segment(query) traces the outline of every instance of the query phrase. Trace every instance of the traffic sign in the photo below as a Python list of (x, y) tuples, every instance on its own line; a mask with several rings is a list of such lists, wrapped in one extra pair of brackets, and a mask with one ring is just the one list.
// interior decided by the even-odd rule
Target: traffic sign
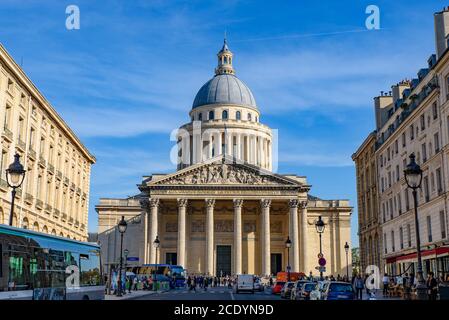
[(318, 260), (318, 264), (323, 267), (326, 265), (326, 261), (324, 257), (323, 257)]

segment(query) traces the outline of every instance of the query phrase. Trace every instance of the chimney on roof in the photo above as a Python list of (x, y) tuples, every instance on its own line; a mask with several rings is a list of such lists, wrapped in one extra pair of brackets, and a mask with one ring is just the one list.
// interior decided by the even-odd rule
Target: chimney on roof
[(434, 14), (435, 41), (436, 49), (436, 55), (437, 61), (441, 57), (448, 47), (449, 33), (449, 7), (445, 7), (442, 11)]

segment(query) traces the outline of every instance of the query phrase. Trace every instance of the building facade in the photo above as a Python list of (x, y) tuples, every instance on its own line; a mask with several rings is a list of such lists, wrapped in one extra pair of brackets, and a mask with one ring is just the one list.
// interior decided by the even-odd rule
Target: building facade
[[(125, 199), (101, 199), (96, 208), (99, 219), (99, 238), (106, 267), (117, 263), (120, 255), (120, 238), (116, 226), (122, 215), (128, 220), (128, 229), (124, 237), (124, 245), (132, 258), (129, 264), (166, 263), (182, 265), (188, 272), (215, 275), (247, 273), (265, 275), (274, 274), (290, 265), (292, 271), (312, 272), (318, 274), (316, 267), (320, 245), (315, 223), (320, 215), (327, 226), (323, 238), (323, 253), (328, 262), (326, 273), (345, 275), (346, 271), (345, 242), (350, 243), (350, 218), (352, 210), (347, 200), (322, 200), (309, 194), (310, 187), (305, 176), (283, 175), (272, 172), (272, 135), (269, 127), (260, 123), (260, 114), (253, 95), (248, 87), (235, 76), (232, 53), (226, 42), (218, 55), (218, 63), (214, 77), (203, 86), (196, 95), (190, 114), (191, 121), (180, 128), (178, 135), (178, 170), (169, 174), (155, 174), (144, 177), (138, 186), (140, 193), (133, 197)], [(152, 244), (157, 235), (162, 245), (156, 250)], [(289, 250), (285, 245), (287, 238), (291, 238), (292, 246)]]
[(352, 157), (356, 167), (357, 191), (358, 217), (358, 232), (360, 249), (360, 266), (361, 270), (366, 270), (366, 267), (370, 265), (382, 266), (381, 251), (381, 232), (378, 207), (377, 175), (376, 148), (376, 132), (371, 132)]
[(26, 171), (25, 178), (21, 188), (17, 190), (13, 220), (13, 226), (21, 227), (78, 240), (87, 240), (88, 207), (91, 165), (95, 162), (95, 158), (82, 143), (18, 65), (0, 44), (0, 120), (1, 146), (0, 169), (0, 223), (8, 224), (11, 201), (11, 191), (6, 182), (5, 171), (14, 158), (14, 154), (18, 153)]
[[(422, 183), (418, 193), (419, 235), (420, 233), (424, 274), (433, 271), (436, 275), (445, 277), (449, 271), (448, 212), (449, 178), (448, 166), (449, 162), (448, 152), (449, 148), (449, 55), (447, 47), (449, 35), (449, 8), (435, 14), (436, 54), (431, 55), (427, 62), (427, 67), (420, 69), (415, 79), (403, 80), (392, 86), (392, 90), (374, 98), (374, 105), (376, 121), (376, 154), (379, 218), (382, 234), (376, 246), (381, 246), (384, 268), (389, 274), (416, 273), (417, 263), (416, 237), (414, 218), (414, 204), (411, 190), (407, 186), (403, 173), (411, 154), (415, 154), (417, 163), (421, 166), (423, 173)], [(373, 255), (372, 247), (361, 246), (362, 256)], [(358, 188), (359, 202), (362, 196)]]

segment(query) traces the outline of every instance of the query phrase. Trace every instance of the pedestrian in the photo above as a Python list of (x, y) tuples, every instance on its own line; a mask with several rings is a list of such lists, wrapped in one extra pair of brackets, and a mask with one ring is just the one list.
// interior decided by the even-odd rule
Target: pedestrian
[(364, 285), (364, 281), (361, 276), (359, 273), (355, 281), (356, 297), (357, 299), (362, 300), (363, 300), (363, 290), (365, 286)]
[(139, 282), (137, 278), (137, 277), (138, 276), (134, 277), (133, 282), (133, 290), (136, 291), (138, 290), (138, 282)]
[(383, 277), (383, 281), (382, 279), (383, 285), (383, 297), (387, 297), (388, 296), (388, 292), (389, 278), (386, 272)]
[(411, 298), (411, 290), (412, 286), (411, 277), (406, 273), (404, 278), (403, 279), (404, 297), (405, 300), (410, 300)]
[(436, 300), (438, 292), (438, 285), (437, 281), (434, 277), (434, 273), (432, 272), (430, 272), (426, 283), (427, 284), (429, 300)]
[(208, 283), (208, 278), (206, 277), (204, 277), (203, 281), (203, 285), (204, 291), (207, 291)]
[(127, 289), (130, 294), (131, 292), (132, 287), (131, 283), (131, 279), (128, 277), (126, 277), (126, 285), (125, 292)]

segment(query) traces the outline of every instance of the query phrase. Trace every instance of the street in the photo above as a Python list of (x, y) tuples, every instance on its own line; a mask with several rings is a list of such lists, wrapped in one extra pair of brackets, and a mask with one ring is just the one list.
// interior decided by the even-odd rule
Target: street
[(155, 294), (147, 295), (139, 297), (132, 300), (280, 300), (280, 295), (272, 295), (268, 289), (264, 292), (246, 293), (242, 293), (236, 294), (231, 291), (233, 290), (226, 287), (213, 287), (207, 289), (207, 291), (202, 290), (204, 289), (197, 288), (197, 291), (190, 291), (187, 289), (180, 289), (172, 290)]

